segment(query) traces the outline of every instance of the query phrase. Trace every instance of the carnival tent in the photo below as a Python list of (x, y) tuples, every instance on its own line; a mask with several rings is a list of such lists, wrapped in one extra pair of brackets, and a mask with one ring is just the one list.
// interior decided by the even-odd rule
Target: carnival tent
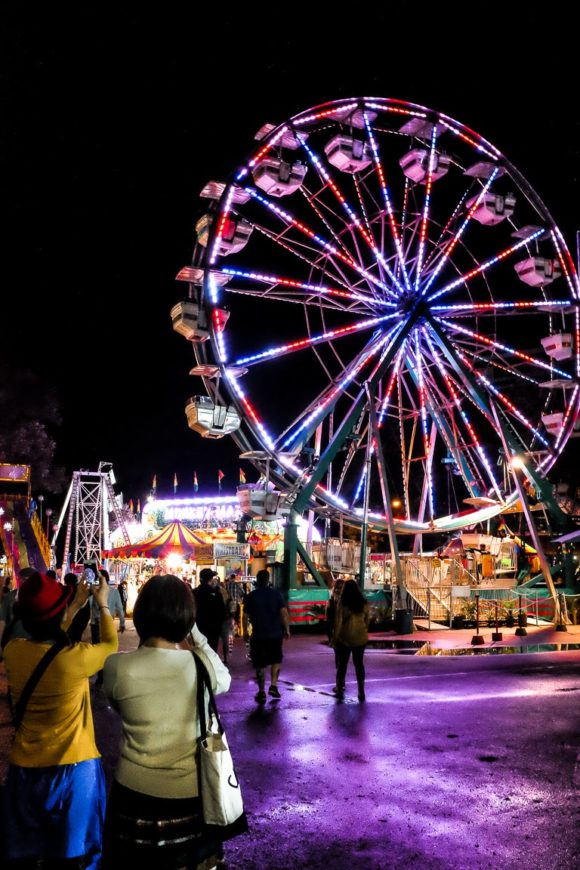
[(163, 559), (172, 554), (177, 554), (184, 559), (195, 559), (196, 549), (206, 546), (205, 541), (180, 521), (173, 521), (166, 526), (153, 537), (147, 540), (103, 551), (104, 558), (129, 559), (135, 558), (156, 559)]

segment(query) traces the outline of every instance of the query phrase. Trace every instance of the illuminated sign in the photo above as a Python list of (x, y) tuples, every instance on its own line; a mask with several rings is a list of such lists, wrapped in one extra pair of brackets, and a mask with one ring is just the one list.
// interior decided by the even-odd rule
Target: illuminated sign
[(250, 559), (250, 545), (246, 543), (214, 543), (214, 556), (216, 560), (231, 557), (241, 559)]
[(16, 464), (0, 463), (0, 481), (3, 481), (17, 483), (28, 483), (30, 479), (30, 465)]
[(206, 522), (211, 525), (229, 524), (241, 515), (239, 504), (236, 495), (235, 496), (205, 497), (156, 499), (148, 500), (143, 512), (145, 515), (158, 512), (162, 512), (166, 522), (174, 520)]

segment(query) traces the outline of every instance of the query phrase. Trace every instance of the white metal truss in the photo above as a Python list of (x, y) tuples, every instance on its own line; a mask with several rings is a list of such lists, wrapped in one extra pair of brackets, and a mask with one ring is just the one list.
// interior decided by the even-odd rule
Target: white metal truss
[(66, 517), (66, 533), (63, 554), (63, 567), (72, 564), (80, 564), (86, 560), (101, 560), (102, 550), (110, 548), (110, 529), (109, 524), (110, 514), (114, 516), (117, 527), (121, 529), (124, 543), (129, 545), (130, 539), (113, 488), (110, 463), (100, 463), (98, 471), (75, 471), (55, 530), (52, 542), (53, 548)]

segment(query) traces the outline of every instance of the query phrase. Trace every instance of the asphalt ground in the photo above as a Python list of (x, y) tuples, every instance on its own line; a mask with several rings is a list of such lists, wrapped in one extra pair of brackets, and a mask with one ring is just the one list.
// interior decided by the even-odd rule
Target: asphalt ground
[[(515, 638), (514, 629), (504, 629), (503, 653), (490, 641), (491, 629), (484, 629), (484, 646), (472, 647), (473, 630), (374, 635), (365, 655), (367, 702), (358, 703), (353, 670), (349, 665), (345, 702), (334, 699), (334, 657), (322, 634), (294, 633), (286, 643), (280, 683), (282, 700), (256, 705), (254, 676), (242, 638), (235, 639), (230, 692), (217, 698), (241, 783), (251, 830), (224, 845), (229, 870), (247, 870), (420, 868), (424, 870), (472, 870), (521, 867), (530, 870), (568, 870), (580, 866), (580, 649), (580, 630), (575, 626), (565, 633), (531, 625), (525, 638)], [(118, 756), (120, 724), (97, 685), (91, 687), (97, 737), (109, 782)], [(5, 766), (11, 731), (0, 664), (0, 758)], [(137, 640), (131, 621), (120, 639), (123, 651), (135, 648)]]

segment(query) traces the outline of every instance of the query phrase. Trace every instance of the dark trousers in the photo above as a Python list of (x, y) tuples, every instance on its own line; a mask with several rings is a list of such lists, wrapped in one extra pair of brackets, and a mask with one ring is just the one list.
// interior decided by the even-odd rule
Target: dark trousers
[(335, 645), (335, 651), (337, 663), (336, 672), (336, 685), (339, 690), (344, 688), (347, 668), (351, 652), (358, 686), (363, 688), (365, 677), (365, 671), (363, 659), (366, 645), (354, 647), (349, 647), (337, 642)]

